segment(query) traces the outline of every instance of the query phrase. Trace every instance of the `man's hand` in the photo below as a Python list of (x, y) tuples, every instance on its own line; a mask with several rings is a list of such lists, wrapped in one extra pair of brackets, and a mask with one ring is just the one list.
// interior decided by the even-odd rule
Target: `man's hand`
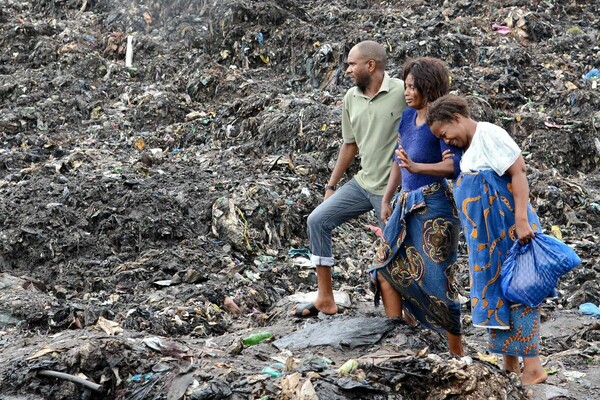
[(392, 214), (392, 209), (389, 202), (384, 200), (382, 201), (381, 210), (381, 215), (380, 217), (383, 222), (387, 224), (387, 222), (389, 218)]
[(325, 191), (324, 197), (323, 200), (325, 200), (335, 193), (335, 190), (330, 188), (327, 188)]

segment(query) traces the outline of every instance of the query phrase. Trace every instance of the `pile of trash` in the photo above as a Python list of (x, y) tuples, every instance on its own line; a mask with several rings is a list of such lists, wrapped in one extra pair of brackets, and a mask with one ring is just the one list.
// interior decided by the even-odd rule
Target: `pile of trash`
[[(429, 4), (419, 0), (404, 2), (263, 0), (225, 1), (0, 0), (0, 163), (0, 393), (6, 399), (198, 399), (237, 398), (372, 399), (589, 398), (599, 389), (600, 324), (595, 315), (578, 312), (582, 304), (600, 305), (600, 178), (600, 94), (598, 5), (592, 2), (530, 2), (514, 0), (502, 5), (476, 0)], [(318, 205), (341, 143), (341, 97), (352, 84), (345, 75), (345, 57), (355, 42), (373, 38), (387, 47), (389, 74), (398, 76), (406, 59), (426, 55), (445, 59), (452, 74), (451, 92), (467, 96), (476, 118), (500, 124), (518, 141), (528, 164), (532, 199), (546, 230), (575, 248), (584, 263), (560, 281), (559, 297), (543, 303), (542, 358), (551, 379), (535, 389), (521, 387), (518, 378), (500, 370), (499, 360), (485, 352), (485, 334), (470, 324), (466, 254), (463, 250), (458, 266), (467, 356), (456, 360), (448, 354), (445, 342), (438, 334), (384, 320), (382, 309), (373, 307), (366, 273), (373, 255), (375, 216), (370, 213), (334, 231), (334, 285), (345, 308), (344, 314), (299, 322), (287, 316), (292, 305), (317, 288), (314, 268), (307, 259), (306, 216)], [(270, 333), (254, 345), (243, 339), (261, 331)], [(345, 179), (358, 169), (355, 162)]]

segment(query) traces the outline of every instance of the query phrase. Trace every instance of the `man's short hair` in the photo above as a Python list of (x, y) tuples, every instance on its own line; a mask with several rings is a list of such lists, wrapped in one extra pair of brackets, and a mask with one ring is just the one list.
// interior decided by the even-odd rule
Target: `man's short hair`
[(381, 67), (385, 67), (387, 62), (387, 56), (385, 48), (380, 44), (374, 41), (367, 40), (369, 41), (363, 41), (357, 44), (357, 47), (361, 55), (368, 60), (373, 60)]

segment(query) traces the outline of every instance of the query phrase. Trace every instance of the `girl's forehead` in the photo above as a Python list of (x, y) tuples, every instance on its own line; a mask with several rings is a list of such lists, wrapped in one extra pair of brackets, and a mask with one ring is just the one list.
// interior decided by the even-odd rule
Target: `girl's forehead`
[(445, 126), (443, 122), (439, 121), (434, 121), (430, 126), (430, 130), (434, 133), (440, 132), (444, 126)]

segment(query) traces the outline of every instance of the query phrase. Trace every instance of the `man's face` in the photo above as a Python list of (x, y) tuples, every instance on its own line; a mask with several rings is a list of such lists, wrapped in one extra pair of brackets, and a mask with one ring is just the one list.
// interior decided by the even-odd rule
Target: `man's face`
[(362, 90), (366, 88), (370, 82), (371, 78), (371, 74), (369, 70), (370, 63), (374, 62), (362, 56), (356, 48), (352, 48), (348, 55), (347, 61), (348, 65), (346, 73), (351, 79), (354, 84)]

